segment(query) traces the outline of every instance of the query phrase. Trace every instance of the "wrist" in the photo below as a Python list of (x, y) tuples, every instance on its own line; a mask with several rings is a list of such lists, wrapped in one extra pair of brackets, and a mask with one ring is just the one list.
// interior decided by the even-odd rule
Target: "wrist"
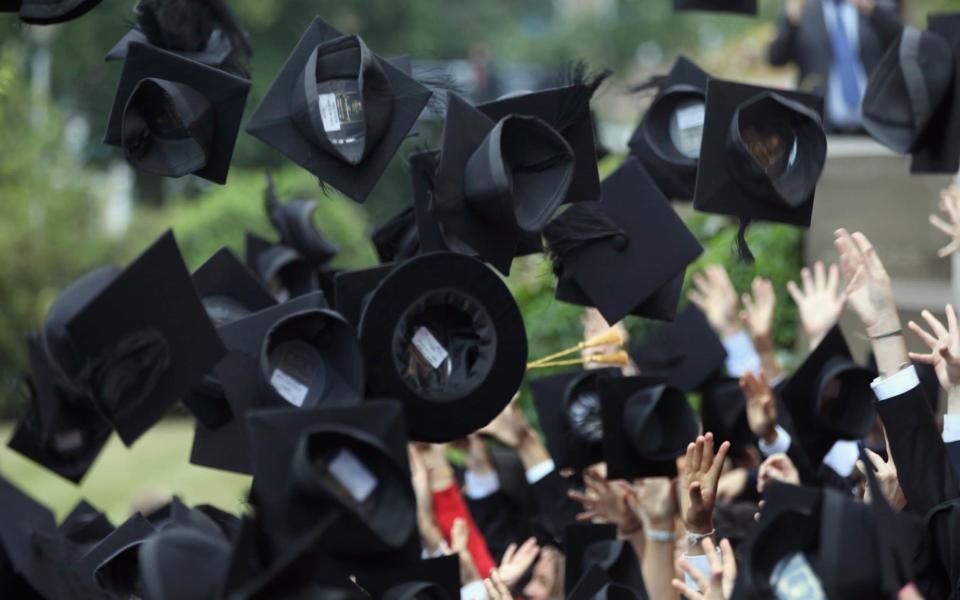
[(946, 410), (947, 414), (960, 414), (960, 385), (955, 385), (948, 391), (947, 400), (947, 405)]
[(722, 340), (737, 335), (743, 331), (742, 324), (734, 322), (735, 323), (725, 323), (717, 327), (717, 332)]
[(654, 531), (674, 531), (674, 519), (671, 517), (657, 517), (649, 520), (644, 526), (646, 529)]
[(897, 312), (894, 310), (878, 316), (877, 319), (870, 323), (864, 322), (865, 330), (868, 337), (872, 338), (888, 334), (893, 332), (902, 330), (901, 322)]
[(684, 527), (687, 534), (700, 535), (707, 535), (714, 531), (714, 525), (711, 516), (711, 518), (701, 522), (697, 522), (693, 523), (689, 522), (684, 522)]
[(764, 429), (761, 436), (759, 436), (764, 442), (768, 446), (772, 446), (776, 442), (778, 438), (778, 434), (775, 425), (771, 424), (768, 428)]

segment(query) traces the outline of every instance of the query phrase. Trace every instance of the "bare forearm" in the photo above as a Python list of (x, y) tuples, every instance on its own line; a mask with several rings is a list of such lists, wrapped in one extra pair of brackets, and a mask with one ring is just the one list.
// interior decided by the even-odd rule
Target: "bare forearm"
[(641, 564), (642, 575), (650, 598), (677, 599), (678, 595), (671, 582), (675, 575), (673, 564), (674, 554), (674, 542), (664, 542), (647, 540)]
[(550, 459), (550, 455), (545, 446), (536, 433), (532, 430), (528, 430), (519, 444), (516, 449), (519, 457), (525, 469), (529, 469)]

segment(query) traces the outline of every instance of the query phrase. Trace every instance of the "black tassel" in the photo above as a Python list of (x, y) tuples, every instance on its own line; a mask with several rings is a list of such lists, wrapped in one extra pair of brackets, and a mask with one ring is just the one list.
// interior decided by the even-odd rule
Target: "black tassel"
[(99, 410), (106, 415), (113, 415), (125, 410), (133, 410), (143, 402), (154, 390), (171, 363), (169, 347), (161, 332), (151, 329), (144, 329), (131, 334), (113, 344), (88, 364), (78, 379), (90, 393)]
[(628, 241), (626, 235), (607, 214), (599, 202), (584, 202), (573, 205), (547, 225), (542, 234), (547, 242), (547, 254), (552, 261), (555, 274), (559, 277), (562, 271), (562, 263), (581, 249), (594, 242), (613, 238), (615, 245), (620, 244), (625, 245)]
[(589, 118), (591, 99), (602, 83), (613, 73), (609, 69), (594, 73), (589, 72), (589, 64), (584, 61), (577, 61), (567, 66), (563, 78), (563, 87), (572, 86), (572, 90), (564, 95), (559, 109), (555, 127), (561, 133), (580, 122), (585, 118)]
[(662, 85), (663, 81), (668, 77), (665, 75), (654, 75), (642, 82), (628, 86), (626, 89), (626, 93), (631, 94), (637, 94), (656, 93)]
[(266, 188), (264, 194), (264, 207), (267, 214), (272, 222), (274, 213), (279, 206), (279, 200), (276, 194), (274, 183), (272, 178), (272, 174), (268, 171), (264, 171), (266, 183)]
[(738, 258), (739, 261), (748, 265), (754, 264), (755, 258), (749, 248), (745, 237), (746, 235), (746, 231), (750, 223), (750, 219), (746, 218), (741, 218), (736, 238), (736, 243)]
[(432, 93), (427, 106), (429, 110), (437, 114), (441, 115), (445, 114), (447, 106), (449, 92), (453, 92), (459, 94), (463, 93), (462, 89), (457, 83), (453, 75), (443, 69), (436, 68), (421, 71), (415, 78), (420, 84), (430, 89)]

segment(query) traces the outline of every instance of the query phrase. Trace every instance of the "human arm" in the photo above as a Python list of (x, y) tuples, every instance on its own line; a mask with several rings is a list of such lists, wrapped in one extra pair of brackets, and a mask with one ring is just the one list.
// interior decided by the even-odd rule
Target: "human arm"
[(822, 261), (817, 261), (812, 269), (804, 267), (801, 271), (802, 290), (794, 281), (788, 282), (787, 288), (797, 307), (802, 326), (808, 341), (811, 353), (830, 330), (839, 320), (847, 300), (844, 289), (840, 287), (839, 270), (835, 264), (826, 269)]
[(776, 381), (782, 377), (783, 371), (776, 356), (773, 331), (776, 301), (776, 297), (773, 285), (770, 280), (760, 277), (755, 277), (751, 285), (751, 293), (744, 293), (741, 299), (743, 307), (740, 316), (748, 331), (754, 347), (760, 358), (762, 370), (768, 381)]

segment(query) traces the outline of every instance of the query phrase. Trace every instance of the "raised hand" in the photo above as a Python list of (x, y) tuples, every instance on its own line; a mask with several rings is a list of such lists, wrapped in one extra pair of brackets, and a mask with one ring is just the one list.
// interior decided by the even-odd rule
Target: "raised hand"
[(737, 570), (735, 558), (730, 542), (725, 539), (720, 542), (721, 551), (719, 556), (712, 541), (708, 538), (701, 541), (702, 548), (710, 566), (711, 573), (709, 578), (682, 557), (677, 562), (677, 570), (685, 573), (691, 577), (699, 589), (695, 590), (679, 579), (673, 579), (672, 586), (690, 600), (726, 600), (731, 597), (736, 579)]
[(909, 355), (912, 360), (934, 366), (939, 381), (942, 387), (949, 392), (953, 388), (960, 384), (960, 330), (958, 326), (956, 313), (952, 305), (948, 304), (945, 309), (947, 323), (946, 327), (933, 315), (928, 311), (924, 310), (921, 314), (933, 333), (929, 333), (912, 320), (908, 324), (909, 328), (928, 346), (930, 352), (926, 354), (910, 352)]
[(490, 571), (490, 576), (483, 581), (488, 600), (514, 600), (509, 588), (496, 569)]
[(839, 254), (841, 272), (846, 283), (845, 292), (850, 305), (857, 314), (866, 329), (868, 335), (872, 337), (901, 329), (896, 307), (891, 281), (873, 246), (864, 234), (857, 232), (851, 235), (846, 229), (838, 229), (835, 233), (835, 246)]
[(536, 559), (540, 551), (536, 538), (531, 537), (518, 547), (515, 543), (510, 544), (504, 553), (497, 571), (504, 584), (510, 589), (517, 584)]
[(738, 307), (738, 298), (735, 290), (724, 267), (720, 265), (708, 265), (703, 273), (694, 274), (693, 280), (695, 289), (688, 292), (688, 297), (706, 316), (711, 326), (720, 337), (724, 338), (737, 334), (741, 329)]
[(669, 478), (663, 477), (639, 479), (633, 487), (633, 493), (628, 496), (627, 500), (630, 507), (643, 524), (645, 529), (658, 531), (674, 531), (674, 519), (678, 512), (678, 506), (675, 486)]
[(584, 470), (583, 477), (586, 488), (583, 493), (576, 490), (569, 490), (568, 496), (583, 506), (585, 510), (576, 516), (579, 521), (602, 521), (616, 524), (620, 533), (626, 535), (636, 532), (642, 525), (637, 514), (629, 507), (628, 498), (632, 491), (629, 484), (623, 481), (607, 481), (598, 473), (595, 467)]
[(793, 281), (788, 282), (787, 289), (797, 306), (802, 325), (809, 342), (811, 350), (816, 347), (823, 338), (839, 320), (847, 300), (845, 291), (839, 288), (839, 269), (835, 264), (826, 269), (822, 261), (817, 261), (812, 270), (806, 267), (801, 270), (802, 289)]
[(767, 444), (772, 444), (776, 441), (777, 407), (775, 395), (764, 374), (760, 372), (759, 376), (755, 376), (751, 373), (745, 373), (739, 380), (740, 387), (746, 399), (746, 413), (748, 424), (752, 433)]
[(938, 254), (941, 258), (946, 257), (960, 250), (960, 186), (954, 184), (940, 192), (939, 209), (948, 216), (949, 222), (945, 221), (939, 216), (935, 214), (930, 214), (929, 223), (951, 238), (950, 242), (938, 250)]
[(755, 277), (751, 285), (752, 294), (744, 293), (741, 298), (743, 309), (740, 314), (740, 318), (746, 326), (755, 345), (772, 344), (774, 313), (776, 302), (776, 297), (773, 285), (770, 280), (760, 277)]
[(758, 492), (762, 494), (773, 481), (777, 481), (793, 485), (800, 485), (800, 479), (799, 474), (795, 466), (789, 457), (784, 453), (770, 455), (761, 465), (758, 474)]
[[(872, 464), (869, 468), (874, 470), (881, 492), (889, 505), (896, 511), (900, 511), (905, 507), (907, 502), (899, 483), (896, 467), (891, 457), (886, 461), (878, 454), (866, 448), (865, 453)], [(866, 477), (866, 467), (860, 459), (856, 463), (856, 467), (862, 476)], [(868, 503), (872, 502), (870, 487), (866, 486), (863, 500)]]
[(713, 513), (717, 495), (717, 489), (724, 461), (730, 447), (730, 442), (723, 442), (715, 454), (713, 433), (707, 432), (688, 445), (682, 471), (680, 471), (680, 493), (683, 520), (686, 530), (691, 533), (704, 534), (713, 531)]
[(531, 431), (530, 425), (518, 405), (519, 393), (517, 393), (505, 409), (487, 425), (479, 430), (478, 434), (487, 435), (493, 437), (506, 446), (516, 448)]

